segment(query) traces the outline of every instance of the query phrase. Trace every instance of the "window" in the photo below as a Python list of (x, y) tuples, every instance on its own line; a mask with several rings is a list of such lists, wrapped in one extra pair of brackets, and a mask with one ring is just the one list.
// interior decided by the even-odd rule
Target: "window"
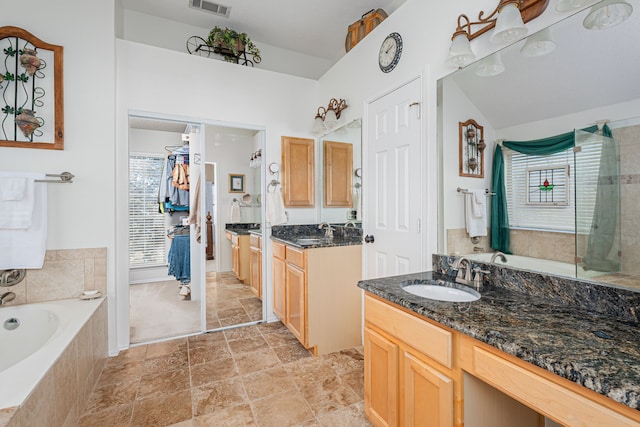
[(130, 267), (146, 267), (166, 265), (166, 240), (165, 219), (163, 214), (159, 213), (158, 197), (163, 168), (165, 159), (161, 157), (142, 155), (130, 155), (129, 172), (129, 253)]
[[(510, 227), (572, 232), (576, 231), (576, 217), (578, 231), (582, 232), (590, 230), (592, 220), (599, 167), (601, 144), (601, 138), (599, 143), (583, 144), (575, 157), (572, 149), (551, 155), (545, 156), (528, 155), (505, 149), (505, 183)], [(576, 181), (578, 182), (579, 204), (577, 210), (575, 205)], [(577, 171), (577, 177), (572, 175)]]

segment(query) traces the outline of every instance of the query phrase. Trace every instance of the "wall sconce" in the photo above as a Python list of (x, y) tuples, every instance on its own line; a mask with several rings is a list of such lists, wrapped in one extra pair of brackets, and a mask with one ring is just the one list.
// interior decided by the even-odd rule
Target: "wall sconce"
[(594, 5), (591, 9), (589, 13), (585, 18), (583, 22), (584, 27), (591, 30), (597, 30), (606, 29), (618, 25), (627, 19), (632, 13), (633, 9), (631, 5), (623, 0), (605, 0)]
[[(524, 24), (541, 15), (548, 5), (549, 0), (501, 0), (494, 11), (485, 17), (484, 11), (480, 11), (477, 21), (471, 21), (466, 14), (462, 14), (458, 17), (456, 30), (453, 34), (452, 41), (447, 60), (447, 65), (459, 67), (464, 67), (475, 59), (475, 55), (471, 49), (470, 41), (490, 30), (496, 28), (490, 38), (491, 43), (507, 43), (517, 40), (526, 34), (527, 30)], [(482, 26), (474, 32), (473, 26)]]
[(333, 97), (329, 102), (329, 103), (326, 109), (322, 106), (318, 107), (317, 113), (314, 120), (313, 133), (319, 134), (334, 127), (338, 124), (342, 110), (346, 109), (348, 106), (344, 99), (337, 100)]

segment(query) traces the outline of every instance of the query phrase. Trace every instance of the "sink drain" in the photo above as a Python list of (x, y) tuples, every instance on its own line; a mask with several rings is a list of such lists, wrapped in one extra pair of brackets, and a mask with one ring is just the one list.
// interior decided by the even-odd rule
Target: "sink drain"
[(9, 318), (3, 323), (3, 327), (7, 330), (14, 330), (20, 326), (20, 322), (19, 319), (15, 318)]

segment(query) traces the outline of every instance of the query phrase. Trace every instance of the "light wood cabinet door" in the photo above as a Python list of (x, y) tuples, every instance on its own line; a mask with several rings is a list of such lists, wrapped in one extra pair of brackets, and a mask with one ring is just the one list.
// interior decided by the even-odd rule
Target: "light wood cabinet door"
[(232, 270), (235, 276), (239, 279), (240, 279), (240, 251), (239, 246), (235, 245), (231, 245), (232, 253)]
[(364, 329), (364, 349), (365, 355), (364, 366), (365, 370), (364, 375), (365, 412), (371, 422), (378, 427), (399, 425), (398, 416), (399, 401), (398, 397), (399, 377), (399, 348), (396, 344), (369, 328)]
[(402, 426), (443, 427), (452, 427), (454, 418), (453, 380), (408, 352), (404, 350), (402, 360), (403, 369), (402, 392)]
[(261, 299), (262, 297), (262, 253), (260, 249), (251, 246), (250, 255), (250, 283), (252, 290), (257, 297)]
[(287, 263), (286, 270), (286, 320), (286, 324), (297, 339), (306, 347), (308, 347), (307, 337), (306, 306), (306, 280), (304, 271)]
[(297, 138), (282, 136), (282, 189), (284, 205), (288, 207), (313, 207), (315, 204), (315, 196), (314, 189), (315, 185), (314, 160), (314, 139)]
[(273, 277), (273, 313), (284, 323), (286, 323), (286, 304), (285, 281), (286, 264), (284, 260), (276, 257), (272, 257)]
[(340, 207), (349, 208), (353, 207), (353, 145), (348, 143), (328, 141), (324, 141), (324, 207)]

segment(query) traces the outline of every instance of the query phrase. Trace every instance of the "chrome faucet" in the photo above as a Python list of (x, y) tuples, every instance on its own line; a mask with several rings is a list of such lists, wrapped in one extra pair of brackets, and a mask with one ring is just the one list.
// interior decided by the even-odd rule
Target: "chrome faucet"
[(333, 230), (334, 230), (331, 226), (331, 225), (326, 222), (325, 222), (320, 223), (318, 227), (321, 231), (324, 227), (325, 229), (325, 238), (330, 239), (334, 238), (333, 237)]
[(4, 305), (7, 302), (9, 302), (15, 299), (16, 295), (14, 292), (7, 292), (1, 295), (0, 296), (0, 305)]
[[(468, 285), (472, 284), (471, 271), (471, 265), (469, 260), (465, 257), (460, 257), (455, 259), (451, 265), (451, 269), (457, 270), (457, 274), (455, 280), (458, 283)], [(464, 274), (462, 273), (464, 269)]]
[(501, 262), (506, 264), (507, 263), (507, 259), (504, 253), (497, 251), (492, 256), (490, 260), (490, 263), (495, 263), (496, 258), (500, 258)]
[(356, 228), (356, 222), (352, 220), (350, 220), (348, 221), (344, 224), (345, 229), (346, 228), (350, 226), (354, 228)]

